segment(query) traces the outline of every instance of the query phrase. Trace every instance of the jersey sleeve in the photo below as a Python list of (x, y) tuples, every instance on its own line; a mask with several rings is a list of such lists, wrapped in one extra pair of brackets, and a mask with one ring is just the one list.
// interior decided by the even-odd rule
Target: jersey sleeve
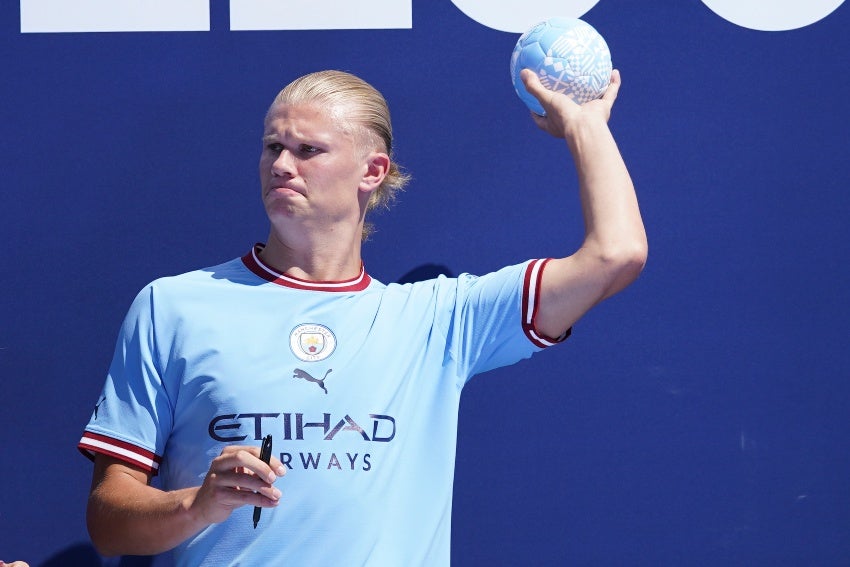
[(114, 354), (104, 387), (78, 446), (82, 453), (92, 459), (98, 453), (112, 456), (144, 470), (153, 475), (157, 474), (172, 423), (172, 395), (162, 380), (163, 370), (154, 311), (154, 288), (152, 284), (137, 295), (120, 330)]
[(548, 259), (540, 259), (509, 267), (480, 277), (464, 274), (459, 277), (454, 318), (448, 334), (451, 353), (462, 374), (467, 378), (478, 373), (514, 363), (530, 356), (536, 352), (565, 340), (569, 331), (559, 338), (548, 337), (537, 331), (535, 325), (542, 274)]

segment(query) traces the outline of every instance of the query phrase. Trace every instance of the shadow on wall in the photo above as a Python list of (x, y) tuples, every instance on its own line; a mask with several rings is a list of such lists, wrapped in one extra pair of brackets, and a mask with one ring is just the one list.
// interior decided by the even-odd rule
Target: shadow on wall
[(399, 278), (396, 283), (403, 284), (427, 280), (435, 278), (440, 275), (444, 275), (448, 277), (454, 277), (450, 269), (442, 265), (429, 263), (421, 265), (411, 270)]
[(118, 558), (103, 559), (90, 544), (80, 543), (59, 552), (42, 563), (37, 567), (152, 567), (154, 557), (125, 556)]

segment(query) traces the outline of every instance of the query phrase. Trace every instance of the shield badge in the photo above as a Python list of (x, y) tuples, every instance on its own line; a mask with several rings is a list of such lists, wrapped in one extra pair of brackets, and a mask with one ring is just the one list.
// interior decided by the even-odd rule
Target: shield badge
[(332, 354), (336, 346), (336, 341), (333, 332), (326, 326), (319, 324), (302, 324), (295, 327), (290, 334), (290, 347), (293, 354), (299, 359), (306, 362), (314, 362), (326, 359)]
[(307, 354), (312, 355), (319, 355), (325, 346), (325, 341), (324, 336), (320, 333), (304, 333), (299, 336), (299, 343), (302, 351)]

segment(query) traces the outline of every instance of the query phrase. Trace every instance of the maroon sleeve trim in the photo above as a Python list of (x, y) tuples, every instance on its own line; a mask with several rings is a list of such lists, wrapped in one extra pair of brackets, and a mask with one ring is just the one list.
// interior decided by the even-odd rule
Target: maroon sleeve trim
[(142, 469), (155, 476), (158, 472), (162, 457), (152, 452), (127, 442), (104, 435), (85, 431), (77, 447), (83, 455), (93, 460), (97, 453), (107, 455), (123, 461)]
[(523, 331), (532, 343), (541, 348), (552, 346), (565, 340), (572, 333), (570, 328), (561, 337), (555, 338), (547, 336), (537, 331), (535, 327), (535, 321), (539, 307), (539, 294), (541, 286), (543, 270), (551, 258), (532, 260), (526, 268), (523, 285), (522, 300), (522, 323)]

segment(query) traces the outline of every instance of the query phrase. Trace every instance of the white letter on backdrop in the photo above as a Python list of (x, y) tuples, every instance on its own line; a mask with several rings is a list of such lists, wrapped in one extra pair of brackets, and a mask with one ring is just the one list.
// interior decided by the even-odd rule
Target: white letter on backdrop
[(106, 32), (179, 31), (210, 31), (209, 0), (20, 0), (21, 20), (21, 33)]
[(504, 0), (496, 2), (492, 0), (452, 0), (455, 6), (472, 19), (485, 26), (501, 31), (522, 33), (538, 22), (554, 17), (578, 18), (582, 16), (597, 4), (599, 0)]
[(782, 31), (795, 29), (807, 26), (824, 18), (840, 6), (845, 0), (702, 0), (704, 4), (719, 16), (733, 23), (746, 28), (763, 31)]
[(316, 0), (230, 0), (230, 22), (231, 30), (320, 30), (343, 29), (412, 29), (412, 0), (324, 0), (318, 9)]

